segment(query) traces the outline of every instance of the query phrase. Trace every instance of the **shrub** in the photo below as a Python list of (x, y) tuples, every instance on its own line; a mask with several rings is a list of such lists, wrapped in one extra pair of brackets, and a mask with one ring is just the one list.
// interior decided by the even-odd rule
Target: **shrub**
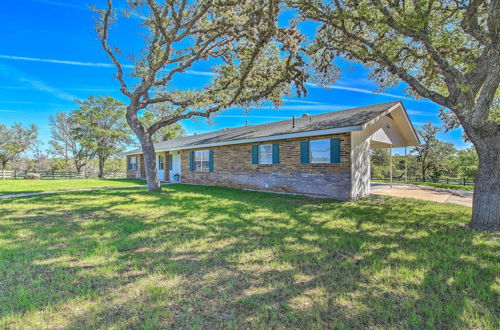
[(33, 180), (37, 180), (41, 179), (41, 178), (40, 174), (32, 173), (30, 173), (25, 175), (24, 179)]

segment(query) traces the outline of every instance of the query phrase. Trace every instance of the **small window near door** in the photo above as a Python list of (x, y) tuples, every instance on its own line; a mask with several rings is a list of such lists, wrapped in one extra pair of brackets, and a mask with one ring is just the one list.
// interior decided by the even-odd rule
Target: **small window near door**
[(164, 170), (164, 159), (163, 155), (159, 155), (158, 158), (158, 169), (160, 170)]
[(311, 140), (310, 143), (310, 162), (313, 163), (330, 163), (330, 141), (329, 139), (326, 139), (322, 140)]
[(128, 170), (137, 170), (137, 156), (130, 156), (128, 159)]
[(195, 151), (194, 154), (194, 170), (197, 172), (209, 172), (209, 150), (201, 150), (199, 151)]

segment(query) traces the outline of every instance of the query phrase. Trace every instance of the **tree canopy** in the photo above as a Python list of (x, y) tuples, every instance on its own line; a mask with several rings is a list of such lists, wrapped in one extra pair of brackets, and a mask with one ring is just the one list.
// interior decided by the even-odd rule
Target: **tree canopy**
[[(177, 0), (168, 1), (146, 0), (129, 2), (129, 14), (146, 17), (142, 26), (146, 29), (143, 48), (134, 58), (131, 71), (132, 85), (125, 77), (123, 59), (115, 47), (109, 44), (109, 27), (118, 19), (112, 0), (108, 0), (108, 9), (96, 10), (100, 15), (96, 25), (103, 47), (117, 68), (116, 77), (121, 85), (121, 91), (129, 100), (127, 108), (127, 120), (140, 142), (143, 152), (149, 191), (160, 189), (156, 168), (156, 160), (152, 136), (161, 128), (192, 117), (210, 118), (216, 112), (235, 106), (249, 108), (266, 100), (277, 106), (281, 104), (283, 95), (291, 92), (291, 84), (300, 95), (305, 92), (304, 85), (306, 77), (302, 69), (304, 62), (300, 53), (300, 47), (303, 37), (294, 24), (279, 27), (278, 18), (282, 8), (281, 1), (257, 0), (215, 0), (199, 1)], [(214, 61), (212, 81), (200, 88), (178, 89), (172, 85), (173, 77), (184, 74), (196, 64), (209, 60)], [(147, 128), (138, 118), (138, 111), (147, 110), (153, 104), (160, 104), (167, 111)]]

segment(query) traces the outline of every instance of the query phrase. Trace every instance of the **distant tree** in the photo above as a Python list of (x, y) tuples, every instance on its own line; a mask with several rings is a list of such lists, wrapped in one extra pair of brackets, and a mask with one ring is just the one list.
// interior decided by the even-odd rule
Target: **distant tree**
[(28, 171), (44, 172), (52, 169), (52, 161), (49, 157), (48, 153), (43, 150), (40, 141), (34, 141), (27, 152), (25, 157), (26, 159), (26, 166)]
[(130, 130), (125, 119), (125, 109), (123, 103), (111, 97), (98, 97), (91, 96), (86, 100), (76, 102), (81, 105), (79, 109), (72, 112), (72, 116), (75, 127), (75, 140), (83, 147), (95, 154), (99, 162), (99, 178), (104, 178), (106, 160), (113, 155), (123, 151), (126, 146), (132, 142), (130, 136)]
[(0, 124), (0, 163), (2, 167), (3, 178), (5, 178), (4, 172), (8, 163), (16, 159), (24, 152), (28, 149), (37, 138), (38, 132), (38, 128), (34, 125), (25, 128), (20, 124), (15, 124), (10, 128)]
[[(126, 81), (119, 50), (109, 45), (109, 28), (117, 18), (112, 0), (108, 0), (108, 9), (96, 11), (101, 15), (96, 25), (103, 47), (117, 68), (116, 76), (121, 86), (121, 92), (129, 99), (127, 107), (127, 121), (141, 143), (149, 191), (161, 190), (156, 167), (156, 159), (153, 136), (161, 128), (189, 118), (210, 118), (215, 112), (237, 106), (248, 109), (266, 100), (277, 106), (282, 103), (282, 96), (291, 92), (290, 84), (294, 84), (299, 94), (304, 92), (305, 75), (302, 70), (304, 63), (299, 53), (303, 37), (293, 23), (289, 28), (277, 23), (282, 7), (281, 1), (255, 0), (221, 1), (154, 0), (128, 1), (128, 14), (146, 17), (141, 23), (145, 31), (144, 46), (133, 59), (132, 77), (137, 79), (133, 82)], [(215, 64), (212, 81), (202, 88), (176, 89), (172, 83), (174, 77), (187, 73), (195, 64), (209, 61)], [(161, 104), (168, 112), (149, 126), (144, 126), (137, 113), (154, 104)]]
[(371, 152), (371, 160), (374, 165), (381, 166), (385, 166), (389, 164), (389, 156), (390, 158), (389, 152), (385, 149), (373, 149)]
[(443, 176), (454, 172), (453, 169), (453, 160), (456, 156), (457, 151), (453, 144), (448, 142), (443, 142), (436, 139), (434, 144), (431, 149), (431, 153), (427, 156), (428, 174), (431, 179), (438, 179)]
[(73, 113), (68, 114), (64, 112), (60, 112), (50, 117), (51, 135), (52, 139), (49, 143), (51, 148), (50, 150), (53, 156), (64, 158), (66, 166), (65, 170), (69, 172), (69, 167), (71, 163), (75, 166), (76, 171), (80, 173), (85, 165), (95, 156), (95, 148), (91, 149), (92, 144), (80, 143), (77, 138), (77, 127)]
[(440, 130), (440, 128), (435, 126), (430, 121), (425, 124), (417, 131), (420, 137), (422, 143), (411, 150), (416, 155), (416, 159), (420, 167), (421, 176), (424, 182), (429, 178), (438, 178), (446, 170), (449, 165), (449, 159), (453, 156), (456, 151), (452, 144), (443, 142), (438, 140), (436, 135)]
[(476, 150), (472, 147), (471, 147), (458, 151), (457, 163), (456, 165), (461, 175), (466, 178), (475, 179), (477, 174), (478, 164), (478, 158)]
[(339, 75), (339, 68), (332, 63), (335, 58), (340, 57), (357, 61), (372, 69), (371, 77), (375, 79), (381, 88), (397, 85), (402, 80), (408, 84), (410, 94), (432, 100), (443, 107), (443, 119), (453, 127), (462, 126), (468, 138), (475, 146), (479, 159), (479, 165), (474, 194), (471, 228), (498, 231), (500, 223), (500, 4), (498, 0), (447, 1), (423, 0), (419, 1), (361, 0), (286, 0), (294, 7), (299, 9), (303, 18), (319, 22), (319, 28), (309, 49), (312, 65), (316, 68), (317, 76), (330, 83)]
[(113, 176), (117, 176), (118, 175), (126, 172), (126, 166), (125, 159), (122, 157), (118, 157), (114, 158), (110, 158), (106, 163), (105, 168), (105, 172)]

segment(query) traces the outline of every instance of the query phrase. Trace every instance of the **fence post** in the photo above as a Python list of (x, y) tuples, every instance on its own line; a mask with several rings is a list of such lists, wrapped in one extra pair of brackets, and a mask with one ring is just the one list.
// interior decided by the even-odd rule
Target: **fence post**
[(55, 177), (55, 172), (56, 171), (52, 170), (52, 178), (54, 181)]
[(465, 187), (466, 183), (466, 179), (464, 176), (463, 180), (463, 184)]
[(14, 172), (14, 178), (17, 179), (17, 169), (15, 169)]

